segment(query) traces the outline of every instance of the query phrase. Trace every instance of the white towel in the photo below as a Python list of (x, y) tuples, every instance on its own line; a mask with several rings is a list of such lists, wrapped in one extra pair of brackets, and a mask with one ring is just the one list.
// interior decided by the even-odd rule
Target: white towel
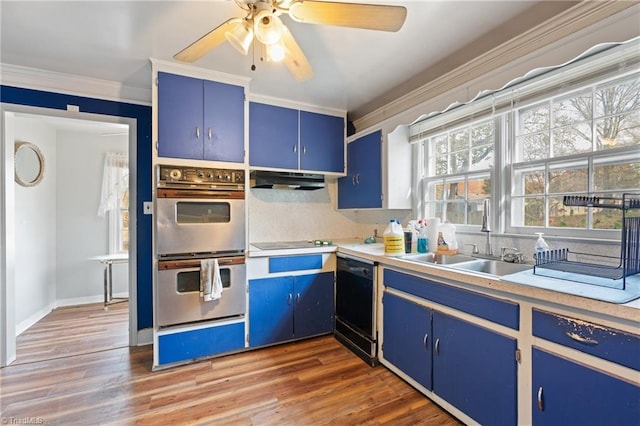
[(201, 281), (201, 288), (203, 288), (203, 298), (205, 302), (219, 299), (222, 294), (222, 284), (219, 266), (217, 259), (207, 259), (201, 261), (200, 277)]

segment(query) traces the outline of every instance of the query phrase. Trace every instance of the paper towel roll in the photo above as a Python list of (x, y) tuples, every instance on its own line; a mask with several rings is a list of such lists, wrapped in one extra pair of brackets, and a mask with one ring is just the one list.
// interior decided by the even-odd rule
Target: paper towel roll
[(437, 248), (437, 243), (438, 231), (440, 224), (440, 218), (426, 218), (427, 228), (427, 236), (429, 241), (428, 244), (428, 251), (434, 253), (436, 252)]

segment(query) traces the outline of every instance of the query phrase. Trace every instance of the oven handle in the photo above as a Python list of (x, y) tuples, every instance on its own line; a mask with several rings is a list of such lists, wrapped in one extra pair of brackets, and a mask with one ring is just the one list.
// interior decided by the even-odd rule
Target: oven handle
[(183, 189), (161, 188), (157, 188), (157, 198), (164, 198), (205, 199), (245, 199), (245, 192), (242, 190), (217, 190), (195, 189)]
[[(199, 268), (201, 264), (201, 259), (188, 259), (184, 260), (164, 260), (158, 262), (158, 269), (161, 270), (184, 269), (187, 268)], [(245, 258), (240, 256), (236, 257), (232, 257), (218, 258), (218, 264), (221, 266), (240, 265), (245, 263)]]

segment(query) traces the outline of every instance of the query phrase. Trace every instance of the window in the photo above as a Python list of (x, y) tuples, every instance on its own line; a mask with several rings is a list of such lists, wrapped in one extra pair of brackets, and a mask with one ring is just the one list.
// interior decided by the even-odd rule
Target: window
[(495, 218), (497, 229), (509, 232), (530, 234), (535, 231), (558, 235), (613, 238), (615, 230), (621, 227), (622, 215), (620, 210), (563, 206), (563, 196), (581, 196), (619, 198), (626, 192), (637, 192), (640, 188), (640, 75), (637, 71), (640, 60), (636, 44), (623, 46), (550, 71), (542, 71), (535, 77), (469, 103), (430, 117), (410, 127), (411, 141), (419, 143), (421, 160), (417, 172), (422, 189), (419, 216), (438, 217), (470, 230), (478, 230), (481, 223), (483, 199), (490, 198), (494, 206), (508, 214)]
[[(129, 249), (129, 193), (128, 189), (124, 189), (118, 196), (118, 200), (119, 200), (117, 209), (110, 211), (110, 249), (111, 253), (126, 253)], [(128, 176), (126, 176), (126, 184), (124, 188), (128, 188)]]
[(129, 178), (128, 155), (125, 153), (118, 153), (108, 152), (105, 157), (100, 204), (98, 210), (98, 215), (103, 216), (108, 213), (109, 227), (109, 250), (110, 254), (126, 253), (129, 249)]
[(422, 149), (426, 156), (425, 160), (426, 167), (424, 183), (425, 192), (424, 205), (429, 214), (424, 216), (439, 217), (452, 223), (480, 225), (481, 221), (483, 200), (491, 195), (491, 169), (493, 165), (495, 149), (495, 120), (491, 118), (477, 121), (445, 132), (436, 134), (424, 141)]
[(562, 200), (565, 195), (585, 195), (603, 197), (621, 197), (623, 192), (639, 190), (640, 181), (640, 73), (586, 87), (527, 106), (514, 110), (516, 125), (511, 194), (511, 223), (513, 227), (538, 227), (555, 229), (556, 233), (561, 229), (585, 230), (602, 229), (620, 229), (622, 217), (620, 210), (574, 207), (564, 207)]

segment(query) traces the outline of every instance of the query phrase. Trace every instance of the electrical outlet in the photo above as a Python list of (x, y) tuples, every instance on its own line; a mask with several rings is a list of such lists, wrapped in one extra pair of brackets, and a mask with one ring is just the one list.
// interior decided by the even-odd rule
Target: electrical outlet
[(146, 215), (151, 215), (152, 213), (152, 202), (150, 201), (147, 201), (143, 202), (143, 213)]

